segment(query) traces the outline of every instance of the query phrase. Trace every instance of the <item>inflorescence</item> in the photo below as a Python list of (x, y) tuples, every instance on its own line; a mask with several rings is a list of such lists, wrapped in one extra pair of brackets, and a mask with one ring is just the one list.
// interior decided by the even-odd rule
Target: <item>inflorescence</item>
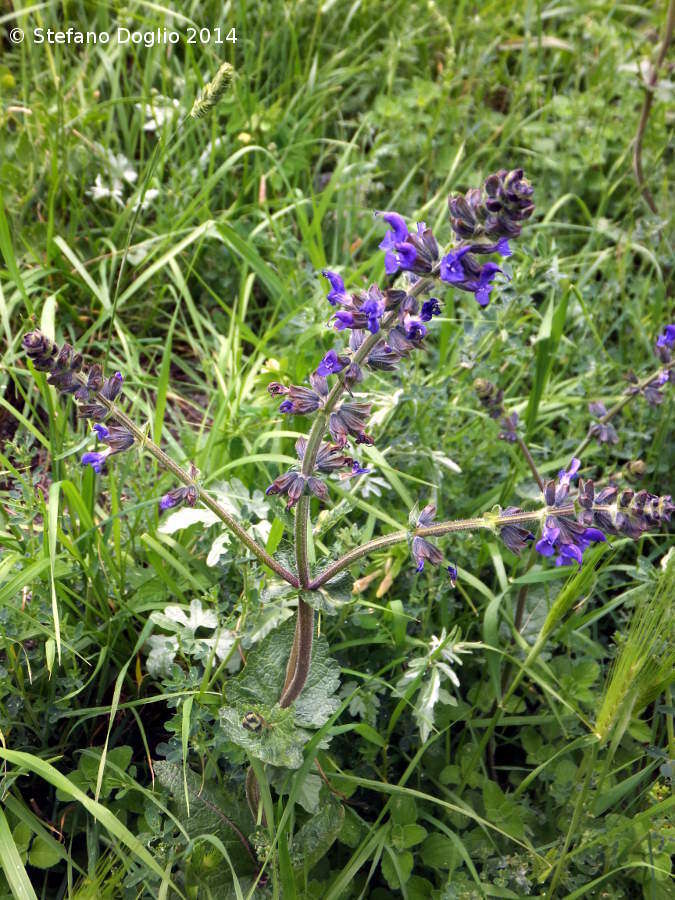
[[(370, 473), (349, 451), (349, 444), (368, 445), (375, 441), (367, 430), (372, 405), (354, 398), (353, 388), (364, 379), (364, 369), (388, 373), (423, 345), (429, 324), (442, 313), (441, 301), (432, 293), (444, 284), (473, 294), (480, 307), (488, 305), (497, 275), (508, 277), (495, 261), (481, 259), (489, 255), (511, 256), (509, 241), (519, 237), (523, 224), (534, 212), (533, 189), (520, 170), (501, 170), (487, 178), (482, 187), (449, 198), (450, 223), (458, 243), (443, 256), (432, 231), (420, 222), (411, 231), (402, 216), (393, 211), (378, 214), (389, 227), (381, 243), (387, 276), (403, 273), (408, 280), (408, 289), (396, 286), (348, 291), (341, 275), (327, 269), (321, 273), (329, 282), (328, 302), (335, 310), (329, 321), (336, 332), (350, 331), (347, 346), (328, 350), (309, 379), (309, 386), (268, 384), (270, 395), (283, 398), (278, 410), (285, 415), (320, 415), (321, 419), (308, 438), (300, 438), (294, 446), (300, 463), (275, 479), (266, 494), (287, 496), (287, 509), (312, 494), (325, 504), (330, 494), (323, 476), (337, 475), (342, 480)], [(436, 508), (431, 504), (412, 514), (408, 538), (417, 573), (423, 571), (426, 561), (435, 566), (443, 565), (443, 553), (428, 539), (464, 527), (492, 527), (514, 554), (533, 542), (539, 555), (555, 558), (556, 564), (581, 563), (585, 551), (611, 533), (636, 539), (649, 528), (668, 520), (674, 508), (670, 497), (621, 489), (612, 484), (596, 492), (593, 482), (580, 480), (575, 499), (569, 495), (582, 463), (576, 458), (553, 480), (543, 483), (518, 432), (518, 415), (504, 411), (503, 392), (490, 382), (479, 378), (474, 384), (481, 404), (502, 429), (499, 438), (521, 445), (542, 489), (544, 506), (533, 513), (511, 506), (494, 516), (465, 522), (433, 524)], [(123, 377), (118, 371), (105, 380), (99, 364), (84, 370), (82, 356), (66, 343), (60, 348), (38, 330), (25, 334), (22, 345), (37, 371), (46, 372), (48, 383), (78, 401), (78, 416), (94, 421), (92, 432), (104, 449), (84, 452), (81, 462), (100, 474), (111, 456), (131, 449), (143, 436), (126, 416), (117, 414), (105, 425), (123, 388)], [(671, 362), (675, 325), (668, 325), (656, 341), (655, 352), (665, 367), (645, 382), (633, 381), (626, 394), (641, 392), (650, 403), (661, 403), (663, 385), (674, 377)], [(197, 471), (191, 466), (181, 485), (160, 498), (161, 511), (183, 504), (194, 505), (201, 495), (196, 485)], [(599, 401), (589, 408), (597, 419), (588, 432), (601, 442), (616, 443), (617, 433), (607, 420), (612, 416)], [(453, 564), (445, 566), (454, 586), (458, 568)], [(526, 526), (539, 522), (538, 537)], [(327, 430), (333, 443), (322, 440)], [(175, 463), (164, 463), (175, 471)]]

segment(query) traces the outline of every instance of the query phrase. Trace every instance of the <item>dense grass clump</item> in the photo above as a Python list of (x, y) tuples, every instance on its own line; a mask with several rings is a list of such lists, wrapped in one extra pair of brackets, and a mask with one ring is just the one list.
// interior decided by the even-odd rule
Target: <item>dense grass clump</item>
[[(663, 900), (670, 896), (675, 562), (667, 522), (673, 488), (672, 254), (668, 82), (663, 44), (674, 5), (463, 3), (190, 3), (174, 11), (134, 0), (123, 8), (77, 2), (4, 12), (0, 37), (0, 331), (0, 898), (368, 898), (599, 897)], [(350, 434), (362, 443), (332, 450), (330, 491), (297, 481), (318, 430), (287, 385), (305, 386), (322, 357), (335, 384), (349, 372), (333, 328), (322, 270), (342, 276), (350, 292), (410, 286), (384, 269), (382, 209), (425, 223), (441, 248), (421, 277), (435, 279), (458, 232), (446, 202), (497, 173), (523, 167), (536, 201), (484, 308), (447, 278), (424, 340), (350, 384), (355, 404), (371, 404)], [(540, 554), (556, 545), (555, 511), (607, 537), (585, 539), (583, 564), (555, 566)], [(111, 35), (109, 43), (39, 42), (35, 32), (68, 29)], [(178, 42), (119, 42), (118, 30), (178, 33)], [(583, 479), (569, 499), (554, 492), (576, 478), (576, 457)], [(363, 326), (385, 329), (382, 311)], [(99, 421), (97, 449), (86, 418)], [(302, 672), (302, 628), (309, 645)]]

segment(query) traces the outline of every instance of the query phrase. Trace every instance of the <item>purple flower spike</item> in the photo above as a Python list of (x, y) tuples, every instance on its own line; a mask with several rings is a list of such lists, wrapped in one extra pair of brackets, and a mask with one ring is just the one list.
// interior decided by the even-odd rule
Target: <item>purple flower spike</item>
[(391, 226), (391, 230), (387, 231), (379, 247), (385, 250), (392, 249), (396, 243), (403, 242), (408, 238), (408, 228), (404, 218), (394, 211), (381, 213), (382, 218)]
[(383, 315), (385, 310), (385, 302), (374, 297), (370, 297), (361, 305), (360, 312), (367, 317), (367, 326), (370, 332), (374, 334), (378, 332), (379, 328), (379, 322)]
[(502, 273), (501, 268), (494, 263), (488, 262), (482, 267), (475, 290), (475, 299), (482, 308), (489, 304), (489, 296), (493, 288), (492, 282), (497, 273)]
[(417, 251), (413, 245), (405, 241), (396, 244), (396, 250), (398, 254), (398, 266), (404, 270), (411, 270), (413, 267), (417, 258)]
[(440, 565), (443, 561), (443, 555), (439, 549), (424, 538), (420, 536), (415, 536), (412, 541), (411, 549), (413, 558), (416, 564), (416, 570), (418, 573), (423, 571), (426, 559), (434, 566)]
[(558, 555), (555, 562), (556, 566), (566, 565), (575, 562), (580, 566), (582, 563), (582, 550), (574, 544), (564, 544), (560, 546)]
[(580, 459), (573, 457), (566, 471), (561, 469), (558, 476), (560, 485), (569, 485), (572, 480), (576, 477), (581, 465)]
[(322, 359), (316, 371), (320, 376), (327, 376), (331, 374), (335, 374), (343, 370), (348, 363), (348, 359), (339, 357), (335, 350), (330, 350)]
[(194, 485), (182, 486), (178, 487), (171, 490), (161, 497), (159, 504), (160, 511), (164, 511), (181, 505), (185, 502), (189, 507), (194, 507), (198, 498), (198, 488)]
[(109, 436), (109, 429), (105, 425), (99, 424), (95, 424), (92, 430), (96, 433), (99, 440), (106, 440)]
[(349, 294), (346, 292), (344, 282), (340, 275), (329, 270), (321, 270), (321, 275), (329, 281), (331, 288), (327, 296), (328, 302), (333, 306), (349, 301)]
[(417, 223), (416, 229), (414, 233), (409, 232), (406, 222), (398, 213), (392, 212), (380, 214), (391, 227), (386, 233), (379, 246), (385, 253), (385, 270), (388, 275), (394, 275), (399, 269), (417, 274), (427, 274), (431, 272), (439, 255), (438, 245), (431, 231), (423, 222)]
[(334, 326), (336, 330), (341, 331), (347, 328), (353, 327), (354, 323), (354, 317), (352, 313), (346, 310), (338, 310), (333, 317), (334, 321)]
[(419, 341), (423, 339), (427, 332), (426, 326), (419, 320), (410, 316), (405, 323), (405, 333), (407, 338), (412, 341)]
[(417, 527), (428, 527), (434, 521), (436, 513), (436, 506), (433, 504), (428, 504), (419, 512), (417, 519)]

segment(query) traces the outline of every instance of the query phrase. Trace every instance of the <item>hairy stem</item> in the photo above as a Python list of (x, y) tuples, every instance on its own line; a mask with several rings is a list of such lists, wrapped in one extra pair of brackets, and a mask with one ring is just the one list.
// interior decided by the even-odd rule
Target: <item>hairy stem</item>
[[(313, 611), (311, 617), (311, 628), (308, 624), (309, 615), (307, 606), (300, 598), (296, 625), (297, 653), (294, 660), (292, 652), (285, 685), (280, 702), (282, 706), (290, 704), (300, 694), (309, 670), (313, 624)], [(327, 427), (330, 415), (345, 390), (345, 381), (339, 377), (328, 395), (322, 408), (317, 414), (308, 435), (301, 471), (307, 478), (313, 474), (317, 455)], [(309, 495), (301, 495), (296, 508), (295, 529), (295, 553), (299, 585), (303, 588), (313, 590), (318, 586), (310, 581), (308, 550), (308, 539), (310, 500)], [(369, 334), (352, 358), (357, 365), (363, 362), (373, 348), (382, 338), (384, 332), (396, 321), (397, 313), (393, 311), (383, 318), (380, 330), (375, 334)], [(430, 277), (420, 279), (408, 293), (414, 297), (421, 293), (432, 283), (438, 272), (434, 271)], [(294, 671), (291, 676), (291, 661), (294, 661)]]
[[(661, 367), (641, 381), (635, 385), (635, 391), (625, 395), (613, 406), (609, 409), (605, 415), (598, 419), (598, 423), (603, 424), (608, 422), (635, 397), (639, 395), (642, 390), (656, 380), (662, 371), (672, 368), (672, 362)], [(586, 436), (574, 451), (572, 455), (579, 458), (583, 452), (593, 439), (591, 432), (592, 425)]]
[(292, 677), (285, 687), (279, 701), (279, 705), (283, 708), (290, 706), (300, 694), (305, 685), (310, 668), (314, 625), (314, 610), (299, 597), (296, 624), (296, 633), (297, 651), (294, 671)]
[(517, 435), (516, 438), (518, 445), (526, 460), (542, 494), (545, 487), (543, 480), (540, 475), (529, 449), (520, 435)]
[[(496, 517), (490, 516), (442, 522), (429, 526), (418, 528), (411, 532), (401, 530), (372, 540), (350, 551), (331, 564), (310, 583), (309, 590), (316, 590), (340, 572), (365, 556), (382, 549), (406, 541), (409, 536), (417, 535), (425, 537), (440, 536), (451, 533), (481, 529), (493, 530), (508, 524), (518, 524), (541, 520), (548, 511), (548, 506), (535, 510)], [(573, 505), (555, 509), (556, 515), (572, 515), (575, 510)]]
[(654, 214), (658, 214), (658, 209), (645, 180), (642, 165), (642, 156), (643, 140), (649, 118), (655, 90), (658, 82), (659, 71), (665, 59), (672, 37), (675, 21), (675, 0), (669, 0), (664, 31), (658, 55), (650, 74), (649, 82), (645, 87), (645, 94), (634, 145), (633, 156), (633, 169), (637, 183), (645, 200)]
[[(159, 463), (163, 468), (169, 471), (182, 483), (187, 486), (194, 486), (200, 501), (216, 515), (224, 524), (257, 558), (261, 562), (294, 587), (298, 587), (298, 578), (279, 563), (259, 545), (233, 517), (199, 485), (195, 483), (189, 473), (176, 463), (135, 424), (130, 418), (99, 392), (96, 400), (106, 407), (111, 417), (133, 434), (140, 447), (147, 450)], [(85, 383), (85, 379), (80, 376), (81, 383)]]

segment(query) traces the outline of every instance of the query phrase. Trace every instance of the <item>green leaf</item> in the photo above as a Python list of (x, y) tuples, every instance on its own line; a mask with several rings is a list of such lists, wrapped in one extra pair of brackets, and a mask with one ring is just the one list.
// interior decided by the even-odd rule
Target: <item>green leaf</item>
[(403, 825), (393, 824), (391, 832), (392, 843), (397, 849), (402, 850), (412, 847), (422, 842), (427, 836), (427, 830), (419, 824), (411, 824)]
[(417, 819), (417, 807), (414, 798), (406, 796), (395, 796), (390, 803), (391, 821), (398, 825), (405, 825), (414, 824)]
[(337, 615), (340, 609), (348, 603), (353, 602), (352, 590), (354, 579), (347, 571), (343, 571), (322, 586), (317, 590), (304, 593), (303, 600), (315, 609), (330, 615)]
[(309, 872), (328, 851), (341, 832), (345, 818), (345, 811), (341, 804), (331, 799), (323, 808), (306, 823), (302, 827), (294, 837), (291, 852), (294, 871)]
[[(208, 834), (215, 836), (223, 844), (240, 876), (255, 872), (255, 864), (247, 846), (246, 836), (252, 830), (253, 822), (246, 802), (236, 794), (213, 782), (202, 783), (201, 778), (188, 768), (185, 772), (185, 782), (182, 767), (160, 759), (154, 765), (156, 780), (171, 793), (171, 809), (180, 820), (190, 837)], [(200, 877), (208, 878), (209, 860), (214, 848), (206, 847), (194, 851), (191, 858), (191, 866), (200, 871)], [(226, 874), (230, 880), (228, 867), (219, 859), (220, 876)], [(189, 798), (189, 816), (186, 798), (186, 785)]]
[(454, 844), (450, 838), (442, 834), (434, 833), (429, 836), (425, 841), (421, 849), (421, 858), (425, 865), (433, 869), (442, 869), (453, 870), (456, 866), (458, 861)]
[[(247, 656), (247, 664), (239, 674), (226, 683), (226, 697), (230, 706), (234, 706), (244, 714), (248, 710), (260, 707), (271, 708), (275, 706), (282, 691), (294, 634), (294, 622), (289, 620), (265, 637)], [(339, 666), (330, 656), (327, 642), (323, 636), (314, 637), (311, 664), (307, 680), (301, 695), (293, 706), (294, 718), (297, 725), (318, 728), (322, 726), (339, 707), (339, 700), (333, 696), (339, 687)], [(241, 716), (238, 722), (241, 728)]]
[(338, 836), (340, 843), (353, 849), (359, 846), (363, 840), (367, 832), (367, 825), (358, 815), (355, 811), (348, 807), (345, 811), (345, 815), (342, 827)]
[(483, 786), (483, 797), (486, 813), (486, 818), (492, 822), (499, 825), (506, 832), (522, 840), (524, 836), (523, 810), (519, 804), (503, 792), (497, 783), (487, 779)]
[(62, 857), (61, 853), (45, 841), (40, 837), (36, 837), (31, 846), (28, 856), (28, 860), (29, 864), (37, 868), (44, 869), (48, 869), (54, 866), (61, 861)]
[(414, 862), (413, 854), (409, 851), (399, 852), (393, 852), (391, 848), (387, 847), (386, 852), (382, 859), (381, 869), (384, 877), (392, 890), (395, 890), (406, 884), (411, 875)]
[(300, 767), (303, 761), (302, 748), (311, 736), (295, 726), (292, 709), (283, 709), (277, 704), (269, 710), (265, 709), (265, 725), (257, 732), (253, 732), (244, 727), (242, 723), (246, 711), (228, 707), (220, 710), (220, 724), (227, 739), (244, 749), (250, 755), (264, 762), (275, 766), (296, 769)]

